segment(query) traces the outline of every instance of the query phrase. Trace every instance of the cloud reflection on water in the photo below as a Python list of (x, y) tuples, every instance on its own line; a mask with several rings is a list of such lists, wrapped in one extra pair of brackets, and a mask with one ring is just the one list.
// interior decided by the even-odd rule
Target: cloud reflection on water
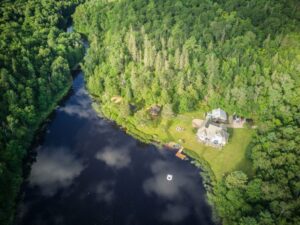
[(82, 88), (80, 88), (75, 94), (76, 100), (76, 104), (69, 104), (65, 106), (59, 108), (59, 111), (63, 112), (71, 116), (76, 116), (80, 118), (89, 118), (92, 116), (94, 116), (94, 113), (90, 105), (91, 103), (90, 99), (88, 98), (86, 90), (85, 90)]
[[(191, 199), (195, 201), (195, 205), (197, 204), (198, 198), (197, 194), (199, 190), (197, 190), (197, 185), (194, 180), (195, 177), (191, 174), (188, 174), (180, 170), (176, 164), (168, 161), (156, 160), (151, 166), (151, 171), (153, 174), (153, 176), (146, 180), (143, 184), (143, 188), (145, 193), (150, 196), (156, 195), (157, 196), (165, 199), (169, 202), (164, 209), (160, 214), (160, 218), (164, 221), (168, 222), (175, 223), (179, 222), (183, 220), (191, 213), (189, 208), (186, 204), (186, 198)], [(166, 179), (167, 174), (172, 174), (173, 176), (172, 182)]]
[[(158, 160), (151, 165), (151, 169), (153, 176), (145, 181), (143, 185), (144, 190), (147, 195), (154, 194), (170, 199), (181, 198), (181, 193), (188, 193), (196, 190), (196, 188), (194, 183), (192, 177), (184, 173), (177, 169), (175, 165), (166, 161)], [(169, 173), (173, 174), (173, 181), (169, 181), (165, 178)]]
[(97, 152), (95, 157), (99, 160), (104, 162), (107, 165), (116, 169), (119, 169), (127, 167), (130, 164), (131, 160), (130, 155), (129, 157), (129, 152), (128, 148), (124, 147), (118, 148), (106, 147), (105, 149), (98, 152)]
[(99, 183), (96, 188), (96, 192), (97, 200), (102, 201), (103, 201), (109, 204), (112, 203), (112, 202), (115, 197), (114, 188), (115, 182), (113, 181), (103, 181)]
[(37, 162), (33, 164), (29, 180), (31, 186), (38, 186), (41, 190), (44, 195), (49, 196), (54, 195), (58, 189), (67, 187), (71, 185), (73, 180), (81, 173), (84, 168), (83, 163), (79, 160), (74, 157), (68, 149), (62, 148), (56, 149), (45, 149), (38, 154)]
[(181, 221), (187, 217), (189, 213), (189, 209), (185, 206), (181, 205), (177, 205), (169, 204), (166, 206), (166, 210), (164, 211), (163, 212), (161, 216), (162, 220), (169, 222), (176, 223)]

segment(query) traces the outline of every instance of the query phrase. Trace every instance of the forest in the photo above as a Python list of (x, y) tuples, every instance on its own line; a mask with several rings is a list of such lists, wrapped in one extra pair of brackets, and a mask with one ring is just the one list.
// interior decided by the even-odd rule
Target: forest
[(76, 6), (82, 2), (81, 0), (56, 1), (50, 0), (16, 0), (14, 1), (0, 1), (0, 8), (0, 122), (0, 224), (7, 225), (12, 223), (16, 206), (16, 201), (23, 178), (23, 161), (36, 130), (54, 108), (56, 104), (70, 88), (72, 78), (70, 71), (83, 57), (84, 51), (79, 34), (65, 32), (69, 16), (74, 12)]
[[(74, 17), (75, 29), (89, 38), (90, 46), (83, 64), (87, 88), (104, 109), (118, 107), (115, 119), (124, 120), (129, 117), (141, 123), (154, 123), (146, 112), (152, 105), (157, 104), (163, 107), (161, 115), (169, 117), (206, 108), (222, 107), (229, 113), (237, 113), (246, 117), (253, 118), (258, 127), (247, 151), (247, 157), (251, 160), (254, 173), (249, 175), (242, 171), (233, 171), (224, 175), (213, 187), (213, 192), (209, 194), (209, 199), (213, 203), (220, 221), (225, 225), (295, 225), (300, 223), (300, 192), (299, 165), (300, 101), (300, 2), (296, 0), (176, 0), (91, 0), (77, 7)], [(123, 98), (122, 103), (116, 106), (110, 101), (115, 97)]]

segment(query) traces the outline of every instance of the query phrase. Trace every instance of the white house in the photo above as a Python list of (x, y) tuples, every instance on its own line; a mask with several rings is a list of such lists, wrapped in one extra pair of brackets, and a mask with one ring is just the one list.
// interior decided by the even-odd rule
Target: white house
[(226, 112), (219, 108), (217, 109), (213, 109), (211, 112), (207, 113), (206, 118), (206, 119), (210, 119), (215, 122), (223, 122), (223, 123), (227, 122), (227, 116)]
[(217, 147), (221, 147), (225, 145), (228, 141), (229, 133), (228, 135), (227, 130), (224, 126), (212, 123), (208, 120), (206, 120), (203, 124), (198, 130), (196, 136), (197, 134), (197, 137), (198, 141)]

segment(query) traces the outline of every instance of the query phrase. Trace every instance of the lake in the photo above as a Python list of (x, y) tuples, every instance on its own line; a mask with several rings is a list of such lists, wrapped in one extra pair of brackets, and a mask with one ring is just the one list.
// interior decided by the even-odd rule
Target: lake
[[(205, 199), (206, 195), (198, 169), (187, 161), (183, 161), (175, 157), (174, 153), (169, 150), (157, 148), (153, 145), (143, 144), (127, 134), (114, 123), (98, 116), (91, 106), (92, 102), (84, 86), (84, 78), (82, 72), (78, 72), (73, 81), (72, 89), (69, 95), (55, 112), (38, 142), (31, 151), (35, 153), (29, 175), (22, 190), (22, 199), (18, 208), (15, 225), (155, 225), (181, 224), (188, 225), (212, 225), (211, 210)], [(167, 175), (172, 175), (172, 180), (167, 179)]]

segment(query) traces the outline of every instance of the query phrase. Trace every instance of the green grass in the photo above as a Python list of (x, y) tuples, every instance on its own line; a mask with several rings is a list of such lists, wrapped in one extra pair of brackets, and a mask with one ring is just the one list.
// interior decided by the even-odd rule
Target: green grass
[(246, 153), (247, 147), (251, 139), (252, 133), (253, 135), (253, 130), (247, 129), (235, 129), (233, 132), (228, 144), (224, 148), (220, 150), (210, 147), (202, 145), (202, 144), (192, 140), (184, 144), (184, 148), (185, 147), (191, 151), (195, 152), (198, 156), (208, 162), (217, 179), (218, 180), (222, 178), (224, 174), (234, 170), (241, 170), (250, 175), (252, 174), (251, 167), (251, 163), (246, 157)]
[[(254, 130), (249, 128), (237, 129), (231, 129), (229, 143), (222, 149), (218, 149), (204, 145), (196, 140), (196, 130), (192, 126), (192, 122), (193, 118), (199, 118), (199, 114), (201, 119), (203, 113), (191, 113), (180, 115), (169, 122), (169, 126), (161, 126), (153, 127), (145, 126), (137, 128), (148, 134), (156, 135), (158, 139), (164, 142), (172, 141), (179, 142), (180, 138), (184, 143), (180, 143), (185, 149), (185, 151), (192, 151), (198, 155), (202, 159), (208, 162), (218, 181), (223, 175), (234, 170), (241, 170), (250, 175), (252, 174), (251, 167), (251, 162), (246, 157), (247, 148), (251, 140)], [(180, 132), (176, 131), (177, 125), (185, 129)], [(166, 124), (166, 121), (161, 121), (161, 124)]]
[[(151, 125), (142, 125), (137, 122), (134, 117), (125, 118), (113, 118), (117, 115), (112, 112), (104, 112), (104, 115), (111, 114), (108, 117), (114, 120), (120, 125), (127, 128), (128, 133), (129, 133), (145, 142), (150, 142), (144, 140), (155, 140), (164, 143), (171, 141), (178, 142), (184, 147), (184, 151), (190, 155), (195, 156), (199, 159), (206, 161), (209, 165), (217, 180), (220, 180), (225, 174), (235, 170), (241, 170), (251, 176), (252, 175), (251, 162), (246, 157), (247, 148), (251, 140), (254, 130), (249, 128), (235, 129), (230, 129), (230, 134), (229, 143), (222, 149), (218, 149), (210, 147), (198, 142), (196, 138), (196, 130), (192, 126), (192, 120), (195, 118), (203, 118), (204, 112), (199, 111), (195, 112), (182, 114), (168, 120), (160, 119)], [(179, 132), (175, 130), (177, 126), (184, 128), (184, 130)], [(180, 138), (183, 142), (179, 142)]]

